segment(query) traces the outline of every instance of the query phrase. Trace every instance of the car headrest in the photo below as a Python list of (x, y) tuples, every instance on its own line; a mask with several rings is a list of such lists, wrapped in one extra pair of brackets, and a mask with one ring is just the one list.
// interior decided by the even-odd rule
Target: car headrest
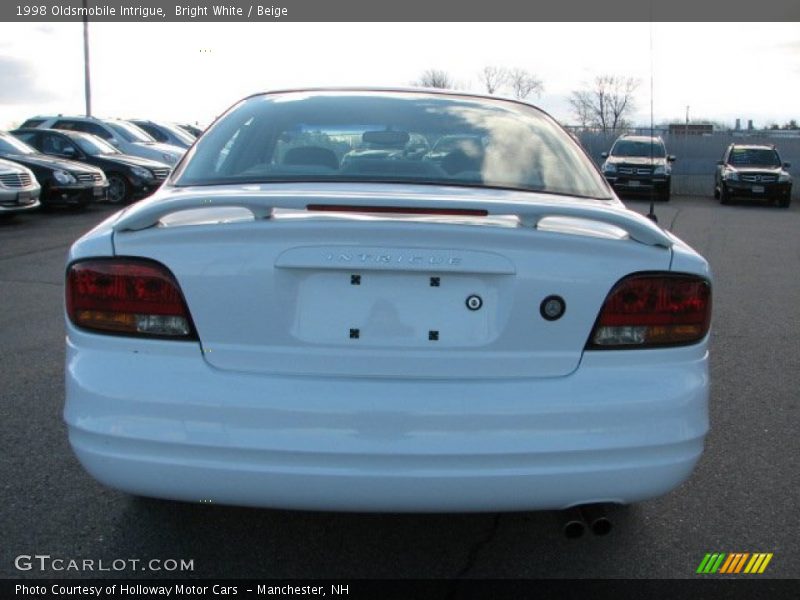
[(288, 165), (321, 166), (335, 170), (339, 169), (339, 162), (334, 152), (327, 148), (312, 146), (303, 146), (289, 149), (284, 155), (283, 164)]

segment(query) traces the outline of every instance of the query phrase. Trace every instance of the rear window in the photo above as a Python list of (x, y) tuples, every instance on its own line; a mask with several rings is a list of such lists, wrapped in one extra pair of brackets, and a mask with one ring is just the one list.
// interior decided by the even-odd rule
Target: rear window
[(33, 128), (37, 127), (43, 123), (46, 119), (37, 118), (33, 118), (25, 121), (19, 128)]
[(441, 94), (388, 92), (297, 92), (259, 96), (243, 101), (228, 112), (199, 141), (175, 178), (176, 185), (205, 185), (231, 183), (305, 182), (320, 181), (343, 182), (387, 182), (496, 187), (607, 199), (610, 192), (590, 160), (569, 135), (549, 117), (533, 107), (510, 101)]

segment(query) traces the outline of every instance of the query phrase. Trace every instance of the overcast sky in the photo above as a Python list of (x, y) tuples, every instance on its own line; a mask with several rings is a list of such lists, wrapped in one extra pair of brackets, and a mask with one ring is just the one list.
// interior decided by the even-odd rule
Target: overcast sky
[[(545, 93), (530, 100), (566, 123), (574, 122), (567, 100), (571, 91), (588, 85), (597, 74), (614, 74), (641, 78), (634, 122), (649, 123), (651, 58), (654, 70), (654, 122), (684, 118), (688, 104), (691, 118), (709, 118), (733, 124), (734, 118), (754, 119), (756, 127), (800, 118), (800, 24), (731, 24), (635, 23), (631, 24), (573, 23), (372, 23), (279, 23), (90, 23), (93, 106), (96, 116), (138, 117), (196, 122), (204, 125), (237, 100), (252, 93), (277, 88), (338, 85), (407, 86), (427, 68), (445, 69), (465, 90), (482, 91), (477, 74), (484, 65), (522, 67), (535, 73), (544, 81)], [(82, 25), (78, 23), (29, 24), (0, 22), (0, 128), (7, 128), (34, 114), (80, 114), (84, 111)]]

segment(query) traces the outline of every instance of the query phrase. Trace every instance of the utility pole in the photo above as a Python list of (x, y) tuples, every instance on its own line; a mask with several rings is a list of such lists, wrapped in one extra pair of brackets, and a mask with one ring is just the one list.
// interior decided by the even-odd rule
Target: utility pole
[[(91, 92), (90, 69), (89, 47), (88, 30), (88, 11), (84, 10), (83, 23), (84, 57), (85, 100), (85, 108), (86, 116), (88, 117), (92, 115), (91, 104)], [(83, 0), (83, 8), (87, 9), (87, 0)]]
[(688, 104), (686, 107), (685, 128), (685, 135), (687, 135), (688, 137), (689, 131), (689, 113), (690, 107)]

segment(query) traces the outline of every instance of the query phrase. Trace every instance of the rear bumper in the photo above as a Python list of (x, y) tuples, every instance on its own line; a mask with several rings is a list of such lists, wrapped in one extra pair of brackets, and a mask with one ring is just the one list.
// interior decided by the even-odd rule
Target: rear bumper
[(224, 372), (207, 365), (194, 345), (91, 336), (69, 329), (65, 417), (72, 447), (86, 470), (102, 483), (135, 494), (192, 501), (279, 508), (366, 511), (478, 511), (556, 509), (589, 502), (633, 502), (662, 495), (687, 479), (700, 456), (708, 426), (708, 381), (706, 345), (683, 349), (587, 353), (579, 369), (570, 376), (538, 379), (452, 381), (281, 377)]

